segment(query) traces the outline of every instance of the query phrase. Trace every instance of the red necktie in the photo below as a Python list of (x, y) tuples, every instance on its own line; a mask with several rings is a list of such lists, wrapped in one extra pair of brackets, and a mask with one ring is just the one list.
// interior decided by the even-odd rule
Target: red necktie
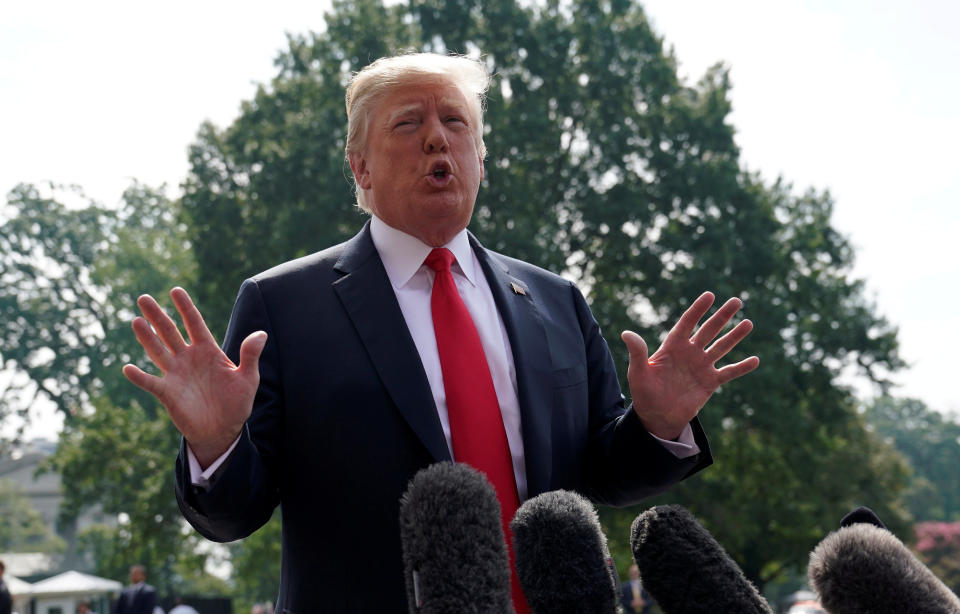
[(450, 268), (455, 256), (447, 248), (435, 248), (424, 261), (436, 274), (431, 295), (431, 308), (446, 398), (453, 451), (456, 461), (466, 463), (482, 471), (494, 487), (500, 503), (503, 526), (511, 561), (512, 595), (517, 614), (529, 612), (514, 569), (509, 524), (519, 505), (519, 500), (508, 442), (493, 382), (480, 339), (470, 314), (457, 289)]

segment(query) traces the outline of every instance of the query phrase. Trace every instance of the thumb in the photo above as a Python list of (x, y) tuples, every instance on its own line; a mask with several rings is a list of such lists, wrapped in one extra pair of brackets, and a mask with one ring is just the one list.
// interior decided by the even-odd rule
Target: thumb
[(628, 330), (621, 333), (621, 338), (628, 350), (630, 363), (629, 367), (636, 370), (642, 370), (646, 368), (648, 363), (648, 348), (641, 336), (634, 332)]
[(263, 331), (256, 331), (245, 338), (241, 345), (239, 354), (240, 362), (239, 369), (246, 377), (254, 377), (259, 375), (258, 363), (259, 359), (268, 337), (267, 333)]

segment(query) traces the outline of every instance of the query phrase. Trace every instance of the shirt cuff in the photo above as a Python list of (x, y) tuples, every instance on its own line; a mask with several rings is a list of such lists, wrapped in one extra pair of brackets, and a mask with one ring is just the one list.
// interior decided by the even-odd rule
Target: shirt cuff
[(217, 471), (225, 462), (240, 441), (240, 436), (238, 436), (227, 450), (210, 465), (204, 471), (201, 467), (189, 444), (186, 445), (188, 462), (190, 472), (191, 484), (204, 489), (208, 489), (212, 484)]
[(700, 453), (700, 447), (696, 444), (691, 425), (688, 423), (684, 428), (680, 435), (674, 440), (664, 440), (651, 433), (651, 435), (665, 447), (670, 452), (679, 459), (689, 458)]

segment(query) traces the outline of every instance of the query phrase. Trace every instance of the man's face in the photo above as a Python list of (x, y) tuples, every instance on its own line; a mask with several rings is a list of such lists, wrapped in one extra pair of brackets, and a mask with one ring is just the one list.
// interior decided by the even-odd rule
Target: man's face
[(482, 161), (473, 135), (477, 119), (469, 116), (466, 99), (455, 86), (441, 82), (419, 82), (395, 89), (377, 104), (369, 120), (367, 144), (365, 150), (350, 155), (350, 164), (359, 187), (365, 191), (366, 201), (371, 211), (390, 226), (418, 238), (430, 246), (441, 246), (469, 224), (483, 172)]
[(145, 576), (142, 569), (135, 567), (130, 569), (129, 575), (131, 584), (136, 584), (144, 580)]

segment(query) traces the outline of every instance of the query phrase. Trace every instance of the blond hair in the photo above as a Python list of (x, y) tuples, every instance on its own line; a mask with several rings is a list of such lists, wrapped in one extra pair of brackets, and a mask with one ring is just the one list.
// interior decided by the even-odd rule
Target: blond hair
[[(482, 61), (459, 55), (446, 55), (434, 53), (410, 53), (378, 59), (353, 75), (346, 91), (345, 101), (348, 119), (346, 147), (346, 155), (362, 152), (366, 146), (370, 119), (377, 105), (393, 91), (404, 86), (422, 83), (446, 83), (458, 88), (465, 97), (472, 122), (474, 139), (481, 159), (486, 158), (486, 149), (483, 139), (483, 113), (486, 94), (490, 79), (489, 72)], [(369, 212), (362, 190), (356, 186), (357, 205), (362, 209)]]

